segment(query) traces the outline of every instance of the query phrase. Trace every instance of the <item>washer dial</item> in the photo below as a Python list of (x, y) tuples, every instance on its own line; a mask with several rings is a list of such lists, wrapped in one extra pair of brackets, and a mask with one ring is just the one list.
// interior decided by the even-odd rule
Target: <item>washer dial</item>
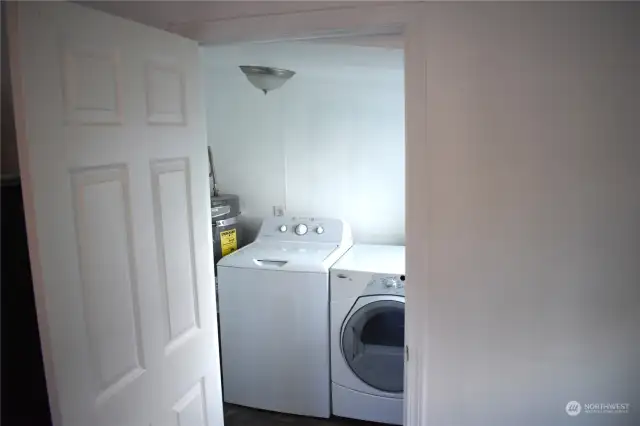
[(301, 223), (296, 226), (295, 231), (296, 234), (301, 236), (306, 234), (308, 230), (308, 229), (307, 225)]

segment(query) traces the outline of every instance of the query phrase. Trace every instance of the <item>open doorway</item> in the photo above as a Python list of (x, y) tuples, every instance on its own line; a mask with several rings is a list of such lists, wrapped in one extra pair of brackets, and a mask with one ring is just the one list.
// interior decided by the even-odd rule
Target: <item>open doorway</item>
[[(396, 271), (397, 281), (391, 281), (402, 290), (387, 294), (382, 290), (367, 295), (365, 287), (376, 279), (376, 274), (391, 274), (380, 265), (359, 271), (362, 275), (350, 276), (345, 270), (329, 280), (363, 282), (360, 293), (347, 302), (330, 297), (332, 414), (364, 420), (401, 424), (403, 419), (405, 337), (404, 336), (405, 114), (403, 37), (395, 34), (323, 38), (299, 41), (239, 44), (201, 47), (205, 101), (207, 111), (207, 135), (216, 171), (216, 185), (224, 193), (238, 195), (241, 213), (242, 245), (253, 243), (265, 218), (284, 217), (339, 218), (351, 225), (355, 247), (382, 264), (393, 258), (403, 269)], [(220, 298), (222, 365), (225, 402), (268, 409), (278, 405), (273, 399), (263, 402), (258, 398), (244, 398), (236, 383), (238, 370), (247, 370), (253, 356), (254, 363), (283, 359), (271, 351), (264, 350), (263, 334), (237, 326), (241, 317), (256, 315), (223, 304), (251, 304), (238, 295), (238, 300)], [(282, 87), (264, 94), (250, 83), (239, 68), (241, 65), (269, 66), (296, 72)], [(255, 421), (267, 421), (265, 412), (253, 412), (233, 405), (226, 405), (227, 419), (232, 426), (235, 419), (257, 417)], [(241, 346), (229, 342), (231, 333), (254, 333), (262, 335), (244, 340)], [(237, 369), (240, 347), (253, 354), (246, 358), (247, 367)], [(218, 286), (228, 277), (218, 269)], [(254, 377), (268, 374), (252, 369)], [(287, 383), (273, 383), (274, 389)], [(292, 355), (286, 362), (296, 364)]]

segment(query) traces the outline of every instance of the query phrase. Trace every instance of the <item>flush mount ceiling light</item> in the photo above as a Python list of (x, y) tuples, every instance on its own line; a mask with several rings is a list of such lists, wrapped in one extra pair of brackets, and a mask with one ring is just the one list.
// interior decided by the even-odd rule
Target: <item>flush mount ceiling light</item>
[(240, 66), (240, 68), (252, 85), (258, 89), (262, 90), (265, 94), (269, 91), (279, 88), (296, 73), (290, 70), (269, 67), (257, 66)]

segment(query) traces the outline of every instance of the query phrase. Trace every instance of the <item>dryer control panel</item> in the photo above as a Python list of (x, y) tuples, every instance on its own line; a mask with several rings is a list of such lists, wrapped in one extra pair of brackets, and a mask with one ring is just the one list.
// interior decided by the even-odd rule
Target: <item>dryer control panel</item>
[(351, 240), (351, 230), (348, 224), (339, 219), (311, 217), (291, 216), (292, 217), (283, 216), (279, 217), (268, 218), (263, 221), (260, 231), (256, 240), (268, 241), (332, 243), (339, 244)]
[(366, 289), (362, 295), (377, 295), (386, 294), (404, 296), (405, 294), (405, 275), (400, 275), (374, 274), (368, 284)]

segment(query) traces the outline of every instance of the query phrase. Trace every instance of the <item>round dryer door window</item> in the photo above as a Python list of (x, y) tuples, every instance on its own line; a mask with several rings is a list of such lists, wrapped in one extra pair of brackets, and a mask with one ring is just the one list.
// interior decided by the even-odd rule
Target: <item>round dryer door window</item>
[(342, 351), (347, 363), (355, 375), (366, 384), (378, 390), (393, 393), (402, 393), (404, 382), (404, 303), (397, 300), (385, 299), (374, 297), (371, 302), (362, 306), (348, 318), (344, 326), (342, 336)]

